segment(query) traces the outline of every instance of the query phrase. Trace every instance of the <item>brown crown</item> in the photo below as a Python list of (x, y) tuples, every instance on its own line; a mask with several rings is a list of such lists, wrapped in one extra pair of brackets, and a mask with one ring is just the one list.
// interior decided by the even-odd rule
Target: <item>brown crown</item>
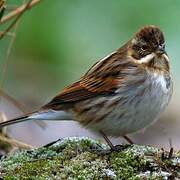
[(162, 32), (158, 27), (152, 25), (150, 26), (146, 26), (142, 28), (136, 33), (136, 37), (139, 39), (144, 41), (148, 43), (152, 43), (158, 45), (163, 44), (165, 40), (164, 41), (164, 36)]

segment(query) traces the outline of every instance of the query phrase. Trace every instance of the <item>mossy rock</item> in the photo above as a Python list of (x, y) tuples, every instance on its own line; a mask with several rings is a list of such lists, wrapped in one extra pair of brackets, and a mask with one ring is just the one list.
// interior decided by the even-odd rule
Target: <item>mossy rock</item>
[(132, 180), (145, 179), (180, 179), (180, 153), (174, 153), (172, 157), (168, 157), (168, 153), (153, 147), (148, 146), (134, 145), (129, 146), (124, 144), (120, 146), (122, 150), (118, 152), (111, 152), (106, 145), (88, 138), (75, 138), (67, 138), (59, 140), (56, 142), (40, 148), (29, 151), (25, 151), (17, 152), (4, 158), (0, 162), (0, 174), (1, 178), (6, 180), (17, 179), (36, 179), (41, 180), (48, 179), (88, 180), (95, 179), (128, 179)]

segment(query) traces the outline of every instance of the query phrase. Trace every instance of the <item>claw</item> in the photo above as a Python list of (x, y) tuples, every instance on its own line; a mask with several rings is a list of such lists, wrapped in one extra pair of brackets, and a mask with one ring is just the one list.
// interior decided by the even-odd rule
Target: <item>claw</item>
[(115, 147), (114, 145), (112, 149), (111, 147), (111, 151), (114, 152), (115, 151), (116, 152), (120, 152), (132, 146), (130, 145), (115, 145)]

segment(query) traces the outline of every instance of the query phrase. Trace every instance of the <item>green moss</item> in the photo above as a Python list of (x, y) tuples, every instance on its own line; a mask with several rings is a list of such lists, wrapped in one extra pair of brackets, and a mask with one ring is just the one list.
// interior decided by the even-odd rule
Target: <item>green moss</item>
[(127, 179), (133, 176), (138, 172), (142, 170), (142, 169), (146, 164), (146, 163), (143, 158), (135, 155), (131, 152), (130, 152), (124, 151), (126, 152), (116, 153), (112, 153), (112, 155), (110, 157), (110, 163), (112, 164), (112, 168), (116, 171), (118, 175), (117, 177), (122, 179), (123, 178)]
[[(140, 179), (145, 176), (151, 179), (156, 179), (164, 177), (165, 172), (162, 171), (162, 167), (157, 168), (157, 163), (152, 159), (156, 156), (158, 161), (160, 156), (157, 155), (162, 152), (155, 148), (136, 145), (126, 148), (120, 152), (105, 153), (104, 152), (109, 152), (108, 147), (100, 142), (94, 141), (88, 138), (65, 138), (67, 139), (60, 140), (56, 143), (47, 147), (44, 147), (30, 151), (24, 151), (16, 153), (2, 160), (0, 163), (2, 177), (5, 179), (38, 179), (42, 180), (47, 179), (76, 179), (80, 180), (89, 179), (129, 179), (133, 180)], [(156, 173), (153, 172), (154, 167), (156, 167)], [(173, 163), (168, 160), (169, 166)]]

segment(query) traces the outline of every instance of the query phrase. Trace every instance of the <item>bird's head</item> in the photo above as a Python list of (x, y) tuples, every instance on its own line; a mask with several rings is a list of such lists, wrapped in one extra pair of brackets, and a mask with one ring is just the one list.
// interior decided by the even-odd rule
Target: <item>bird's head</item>
[(154, 26), (146, 26), (144, 27), (138, 31), (129, 43), (128, 48), (128, 55), (129, 55), (133, 58), (136, 63), (145, 65), (148, 67), (155, 68), (153, 69), (165, 70), (169, 71), (169, 59), (165, 51), (165, 41), (164, 36), (162, 32), (158, 27)]

